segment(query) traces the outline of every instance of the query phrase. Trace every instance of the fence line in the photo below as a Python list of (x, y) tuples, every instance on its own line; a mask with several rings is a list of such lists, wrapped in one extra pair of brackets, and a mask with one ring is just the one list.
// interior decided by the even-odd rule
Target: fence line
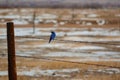
[[(75, 62), (75, 61), (59, 60), (59, 59), (51, 59), (51, 58), (47, 58), (47, 57), (32, 57), (32, 56), (20, 56), (20, 55), (16, 55), (16, 57), (21, 57), (21, 58), (32, 58), (32, 59), (39, 59), (39, 60), (42, 59), (42, 60), (58, 61), (58, 62), (74, 63), (75, 64), (93, 65), (93, 66), (98, 66), (99, 67), (119, 68), (120, 69), (120, 67), (116, 67), (116, 66), (101, 65), (101, 64), (92, 64), (92, 63), (86, 63), (86, 62)], [(3, 56), (3, 54), (0, 54), (1, 56)], [(5, 55), (4, 55), (5, 56)]]
[[(111, 44), (109, 40), (109, 43), (106, 42), (108, 41), (101, 42), (89, 41), (77, 41), (65, 40), (55, 39), (56, 41), (63, 42), (68, 42), (66, 43), (70, 42), (83, 43), (89, 43), (102, 44), (115, 45), (115, 43), (113, 43), (114, 41), (111, 41), (112, 42)], [(18, 38), (27, 38), (38, 39), (42, 39), (46, 40), (47, 39), (42, 36), (35, 36), (37, 37), (31, 36), (15, 36)], [(120, 44), (119, 42), (120, 42), (120, 41), (116, 41), (115, 42), (119, 43)], [(47, 36), (46, 35), (46, 37), (47, 37)], [(41, 37), (43, 38), (40, 38)]]
[[(103, 41), (102, 42), (99, 42), (99, 41), (97, 42), (97, 41), (71, 41), (71, 40), (60, 40), (60, 39), (55, 39), (56, 41), (58, 41), (58, 42), (67, 42), (67, 43), (72, 42), (72, 43), (75, 42), (75, 43), (89, 43), (89, 44), (100, 44), (100, 45), (117, 45), (117, 44), (120, 44), (120, 41), (115, 41), (116, 43), (113, 43), (114, 41), (109, 41), (109, 43), (106, 41), (103, 42)], [(44, 39), (46, 41), (46, 39), (45, 38), (39, 38), (44, 36), (37, 36), (37, 37), (33, 37), (33, 36), (16, 36), (16, 38), (32, 38), (32, 39)], [(0, 35), (0, 36), (6, 36), (6, 35)], [(112, 43), (111, 43), (112, 42)]]
[(82, 64), (87, 65), (91, 65), (95, 66), (104, 67), (115, 68), (119, 68), (120, 70), (120, 67), (113, 66), (103, 65), (98, 64), (94, 64), (83, 62), (77, 62), (64, 60), (54, 59), (49, 58), (45, 57), (38, 57), (26, 56), (20, 56), (16, 55), (16, 57), (27, 58), (40, 59), (53, 61), (64, 62), (69, 63)]

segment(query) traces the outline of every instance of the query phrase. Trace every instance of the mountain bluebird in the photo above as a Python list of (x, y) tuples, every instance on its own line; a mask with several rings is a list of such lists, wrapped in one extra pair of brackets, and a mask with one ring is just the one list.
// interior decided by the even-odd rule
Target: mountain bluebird
[(49, 44), (52, 40), (54, 40), (56, 36), (56, 33), (53, 31), (52, 30), (51, 35), (49, 40)]

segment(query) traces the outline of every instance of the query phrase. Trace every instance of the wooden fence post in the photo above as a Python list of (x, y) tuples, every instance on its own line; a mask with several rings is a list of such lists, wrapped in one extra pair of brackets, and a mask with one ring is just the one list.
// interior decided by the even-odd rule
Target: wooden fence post
[(33, 27), (33, 34), (35, 34), (35, 26), (37, 25), (35, 25), (36, 13), (34, 9), (33, 16), (33, 21), (32, 19)]
[(15, 46), (14, 33), (14, 23), (12, 22), (8, 22), (7, 25), (7, 42), (8, 46), (7, 44), (8, 52), (8, 74), (9, 80), (17, 80), (17, 76), (16, 67), (16, 63), (15, 50)]

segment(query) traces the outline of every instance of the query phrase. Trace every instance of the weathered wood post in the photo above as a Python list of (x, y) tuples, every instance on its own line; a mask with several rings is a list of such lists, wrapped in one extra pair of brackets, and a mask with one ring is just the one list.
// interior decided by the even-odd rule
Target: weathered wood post
[(12, 22), (8, 22), (7, 25), (7, 42), (8, 46), (7, 44), (8, 52), (8, 74), (9, 80), (17, 80), (16, 66), (16, 61), (15, 50), (15, 46), (14, 33), (14, 23)]
[(120, 31), (120, 19), (119, 17), (118, 23), (119, 29), (119, 33)]
[(35, 25), (36, 13), (34, 9), (33, 16), (33, 21), (32, 19), (33, 27), (33, 34), (35, 34)]

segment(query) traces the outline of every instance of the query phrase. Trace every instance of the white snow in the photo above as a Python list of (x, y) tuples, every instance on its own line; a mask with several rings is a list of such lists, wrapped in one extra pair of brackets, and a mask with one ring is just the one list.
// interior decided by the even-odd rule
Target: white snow
[(103, 58), (102, 59), (97, 57), (95, 58), (96, 57), (92, 58), (94, 57), (90, 58), (87, 58), (89, 57), (85, 58), (83, 57), (82, 59), (82, 57), (78, 59), (76, 58), (77, 59), (74, 58), (69, 60), (69, 61), (76, 62), (82, 62), (93, 61), (100, 62), (98, 61), (103, 61), (107, 62), (111, 61), (115, 62), (113, 61), (118, 62), (120, 61), (120, 59), (111, 59), (105, 58), (107, 59)]
[(41, 56), (52, 57), (80, 57), (78, 58), (82, 59), (80, 58), (89, 59), (87, 60), (92, 59), (94, 60), (103, 58), (104, 59), (116, 58), (120, 58), (120, 56), (119, 52), (115, 52), (105, 51), (98, 51), (96, 52), (92, 52), (91, 54), (86, 52), (49, 52), (48, 54), (44, 54)]
[(66, 52), (52, 52), (44, 55), (43, 56), (56, 57), (78, 57), (83, 56), (81, 54), (83, 53), (78, 53)]
[(119, 46), (115, 46), (119, 48), (120, 48), (120, 44)]
[(20, 20), (16, 19), (11, 21), (15, 23), (13, 24), (17, 24), (21, 25), (26, 24), (30, 24), (26, 21), (24, 20)]
[(103, 47), (97, 46), (93, 46), (87, 45), (87, 46), (75, 47), (72, 49), (76, 50), (80, 50), (85, 49), (83, 50), (87, 49), (89, 50), (92, 49), (106, 49)]
[[(24, 29), (20, 28), (16, 28), (15, 31), (15, 36), (20, 36), (33, 35), (32, 32), (33, 32), (33, 28), (22, 28)], [(35, 35), (38, 36), (48, 36), (52, 33), (48, 32), (43, 32), (39, 30), (41, 29), (35, 29), (35, 32), (34, 37)]]
[[(16, 28), (15, 31), (15, 35), (17, 36), (21, 36), (32, 35), (33, 29), (34, 28), (23, 28), (25, 29), (20, 28)], [(34, 36), (50, 36), (51, 33), (50, 32), (52, 29), (54, 32), (55, 28), (49, 28), (45, 31), (43, 31), (44, 29), (39, 28), (41, 29), (37, 28), (36, 27)], [(65, 33), (63, 32), (56, 32), (56, 35), (59, 36), (64, 36)]]
[[(52, 44), (48, 44), (48, 40), (51, 33), (50, 32), (51, 30), (58, 30), (54, 28), (36, 28), (36, 32), (33, 36), (32, 31), (33, 33), (32, 28), (15, 28), (15, 36), (26, 36), (26, 35), (39, 37), (40, 36), (48, 36), (48, 39), (42, 39), (47, 42), (43, 44), (38, 44), (40, 43), (31, 46), (25, 45), (20, 45), (19, 47), (20, 49), (24, 49), (27, 51), (17, 51), (17, 55), (24, 56), (31, 56), (38, 53), (40, 50), (39, 51), (35, 48), (40, 48), (41, 50), (41, 51), (47, 48), (56, 49), (61, 49), (66, 50), (65, 52), (63, 51), (57, 52), (51, 51), (47, 54), (42, 55), (42, 56), (55, 57), (85, 57), (91, 59), (91, 58), (95, 59), (99, 59), (101, 56), (104, 59), (113, 58), (113, 59), (117, 58), (118, 59), (120, 55), (119, 52), (111, 51), (106, 52), (107, 48), (105, 47), (90, 45), (74, 46), (73, 43), (69, 44), (70, 45), (63, 43), (57, 43), (59, 42), (59, 38), (55, 39), (56, 40), (51, 43)], [(66, 35), (68, 35), (61, 39), (64, 40), (65, 40), (65, 42), (70, 41), (79, 41), (94, 42), (111, 41), (120, 41), (120, 37), (115, 37), (118, 36), (120, 35), (120, 34), (117, 30), (111, 29), (106, 30), (98, 28), (99, 29), (94, 28), (89, 31), (85, 28), (80, 29), (70, 28), (60, 28), (58, 32), (56, 31), (57, 37)], [(0, 39), (6, 39), (6, 30), (5, 28), (1, 28), (0, 31)], [(113, 37), (99, 37), (101, 38), (97, 37), (86, 37), (89, 35), (105, 35), (110, 36), (110, 35)], [(23, 38), (17, 41), (21, 42), (27, 41), (32, 39), (28, 38)], [(88, 50), (103, 50), (101, 51), (93, 51), (91, 54), (87, 52), (84, 51), (87, 51)], [(38, 40), (40, 41), (41, 39), (34, 39), (32, 40), (34, 41), (36, 40), (36, 43)], [(87, 35), (85, 38), (85, 36), (83, 37), (79, 35), (81, 35)], [(65, 29), (68, 32), (61, 31)], [(118, 44), (116, 47), (120, 48), (119, 47)], [(36, 49), (32, 51), (30, 49)], [(109, 31), (112, 30), (114, 31)], [(67, 52), (70, 51), (72, 52)], [(81, 52), (82, 50), (83, 52)]]
[[(77, 68), (73, 69), (55, 69), (51, 70), (47, 69), (49, 70), (44, 70), (37, 68), (33, 68), (29, 70), (21, 70), (17, 72), (17, 75), (31, 76), (34, 77), (32, 76), (37, 77), (38, 77), (42, 75), (45, 76), (61, 77), (71, 77), (71, 75), (69, 74), (76, 72), (80, 73), (80, 69)], [(101, 73), (114, 74), (119, 74), (120, 73), (120, 69), (116, 68), (108, 68), (106, 69), (91, 69), (85, 70), (89, 73), (87, 74), (95, 72)], [(8, 75), (8, 71), (0, 71), (0, 76), (7, 76)]]
[(87, 23), (85, 24), (89, 26), (93, 24), (91, 22), (87, 22)]
[(17, 28), (13, 31), (15, 31), (15, 36), (21, 36), (30, 35), (28, 34), (32, 33), (32, 29), (28, 28), (30, 29), (26, 28), (22, 29), (23, 28)]
[(43, 19), (54, 19), (58, 17), (58, 16), (53, 14), (49, 14), (45, 13), (47, 14), (42, 14), (38, 16), (38, 18)]
[(27, 15), (25, 16), (21, 16), (22, 19), (25, 19), (32, 20), (33, 16), (31, 15)]
[(4, 76), (8, 75), (8, 71), (0, 71), (0, 76)]
[(109, 68), (105, 70), (107, 71), (106, 72), (111, 74), (112, 72), (112, 74), (117, 73), (119, 74), (120, 73), (120, 69), (113, 68)]
[(11, 15), (2, 16), (4, 15), (0, 16), (0, 18), (5, 19), (17, 19), (21, 17), (18, 15), (13, 15), (9, 14)]
[(94, 52), (98, 55), (112, 55), (110, 56), (114, 55), (118, 55), (116, 54), (120, 55), (120, 53), (119, 52), (115, 52), (109, 51), (111, 52), (105, 51), (96, 51), (98, 52)]
[(65, 22), (60, 22), (59, 24), (61, 25), (65, 25)]
[(16, 50), (16, 55), (21, 56), (33, 56), (31, 55), (36, 54), (35, 51), (25, 51), (27, 52), (23, 51), (25, 52), (17, 51)]
[(120, 57), (120, 53), (119, 52), (107, 51), (95, 51), (97, 52), (92, 52), (96, 55), (101, 56), (107, 59), (108, 58), (118, 58), (119, 59)]
[[(76, 68), (74, 69), (55, 69), (51, 70), (47, 69), (49, 70), (43, 70), (38, 68), (34, 68), (30, 70), (26, 70), (18, 71), (17, 73), (18, 75), (31, 76), (37, 76), (37, 77), (42, 75), (47, 76), (61, 77), (70, 77), (70, 73), (77, 72), (81, 71), (80, 70)], [(8, 72), (6, 71), (0, 71), (0, 76), (4, 76), (8, 75)], [(66, 75), (66, 73), (67, 73), (67, 74)]]
[[(18, 39), (15, 41), (19, 42), (32, 41), (39, 41), (44, 39), (31, 38), (21, 38), (23, 39)], [(26, 44), (25, 46), (23, 45), (20, 47), (26, 47)]]
[(105, 24), (105, 20), (101, 19), (102, 20), (97, 20), (97, 24), (100, 25), (104, 25)]
[[(105, 20), (104, 19), (94, 18), (80, 18), (80, 20), (81, 20), (83, 25), (87, 24), (85, 25), (91, 25), (90, 22), (93, 21), (97, 23), (99, 25), (104, 25), (105, 24)], [(93, 17), (93, 15), (90, 16)], [(94, 17), (95, 17), (95, 16), (94, 15)]]
[(89, 69), (88, 72), (96, 72), (101, 73), (114, 74), (119, 74), (120, 73), (120, 69), (114, 68), (109, 68), (105, 69), (101, 69), (95, 70)]
[(8, 37), (5, 35), (0, 35), (0, 39), (6, 39)]
[(45, 23), (52, 23), (57, 24), (57, 21), (55, 20), (46, 20)]
[(53, 44), (55, 43), (51, 44), (46, 43), (48, 44), (36, 45), (35, 46), (35, 47), (46, 48), (60, 48), (64, 47), (65, 44), (57, 43)]
[(111, 41), (120, 41), (120, 38), (110, 38), (112, 39), (108, 38), (97, 38), (85, 37), (67, 37), (63, 38), (63, 40), (67, 40), (76, 41), (81, 41), (94, 42), (98, 42)]
[[(64, 36), (66, 34), (68, 36), (73, 36), (85, 35), (89, 35), (98, 36), (96, 35), (101, 36), (99, 35), (104, 36), (119, 36), (120, 35), (119, 31), (116, 30), (112, 31), (100, 29), (92, 29), (92, 31), (88, 31), (85, 29), (77, 29), (73, 28), (69, 29), (71, 28), (67, 29), (69, 28), (63, 28), (58, 30), (61, 30), (62, 31), (57, 32), (59, 31), (56, 31), (57, 29), (58, 28), (36, 28), (35, 30), (35, 34), (33, 35), (38, 36), (38, 35), (41, 36), (49, 36), (50, 35), (50, 31), (53, 30), (54, 32), (55, 30), (58, 37), (59, 36)], [(33, 31), (33, 28), (15, 28), (15, 35), (18, 36), (22, 36), (31, 35)], [(0, 35), (6, 35), (6, 29), (0, 29)], [(70, 30), (67, 32), (63, 32), (62, 30)], [(78, 39), (79, 41), (79, 38), (75, 37), (74, 38), (72, 37), (73, 39), (76, 38), (76, 41)], [(120, 39), (119, 38), (115, 38), (113, 41), (118, 39), (119, 41)], [(105, 40), (101, 38), (101, 39), (98, 40)], [(89, 40), (88, 38), (84, 38), (84, 39), (88, 39)], [(69, 38), (71, 37), (66, 37)]]
[(98, 35), (101, 36), (99, 35), (108, 36), (119, 36), (120, 35), (119, 31), (113, 31), (111, 32), (103, 30), (104, 31), (100, 30), (102, 31), (71, 31), (65, 34), (70, 35)]
[(99, 16), (100, 15), (94, 14), (88, 14), (87, 17), (94, 18)]
[(101, 19), (95, 18), (80, 18), (80, 20), (87, 21), (85, 20), (89, 21), (87, 20), (92, 21), (96, 21)]

